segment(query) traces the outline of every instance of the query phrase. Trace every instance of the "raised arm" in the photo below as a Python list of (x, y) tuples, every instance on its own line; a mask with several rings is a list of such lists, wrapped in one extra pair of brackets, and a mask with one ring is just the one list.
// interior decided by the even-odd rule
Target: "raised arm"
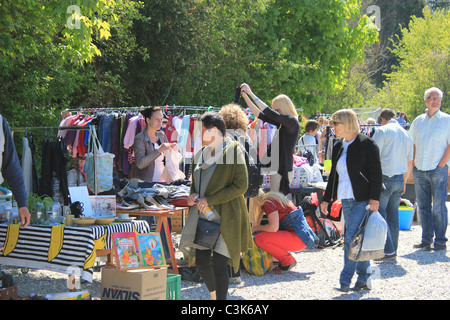
[[(248, 84), (245, 83), (241, 85), (241, 94), (251, 111), (257, 118), (261, 112), (268, 107), (268, 106), (255, 95), (250, 88)], [(251, 99), (256, 103), (256, 105), (253, 103)]]

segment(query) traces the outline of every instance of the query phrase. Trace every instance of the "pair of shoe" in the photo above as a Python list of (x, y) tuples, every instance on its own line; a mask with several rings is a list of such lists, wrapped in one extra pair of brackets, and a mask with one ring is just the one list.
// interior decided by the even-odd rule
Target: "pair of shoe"
[(349, 286), (341, 284), (340, 287), (337, 287), (333, 288), (334, 290), (342, 293), (346, 293), (350, 291), (356, 291), (367, 290), (371, 290), (371, 286), (370, 283), (364, 283), (356, 282), (353, 288), (350, 288)]
[(444, 245), (434, 244), (434, 247), (431, 247), (431, 244), (424, 243), (420, 243), (420, 244), (415, 245), (412, 247), (418, 249), (422, 249), (425, 251), (433, 251), (431, 250), (437, 251), (446, 250), (446, 245)]
[(144, 209), (145, 210), (163, 210), (157, 206), (152, 204), (153, 205), (148, 205), (146, 202), (146, 201), (142, 195), (143, 194), (139, 194), (137, 200), (136, 200)]
[(156, 199), (149, 194), (147, 194), (145, 198), (146, 201), (157, 207), (164, 209), (173, 209), (174, 207), (175, 206), (171, 205), (165, 201), (165, 200), (160, 197), (155, 196), (158, 198)]
[(116, 203), (116, 207), (121, 210), (129, 210), (138, 209), (139, 207), (139, 205), (135, 204), (131, 204), (127, 202), (123, 201), (120, 203)]

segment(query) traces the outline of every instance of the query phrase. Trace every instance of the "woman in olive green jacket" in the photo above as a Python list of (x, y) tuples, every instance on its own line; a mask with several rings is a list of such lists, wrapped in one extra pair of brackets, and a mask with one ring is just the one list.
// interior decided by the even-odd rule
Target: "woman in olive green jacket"
[[(187, 200), (190, 207), (189, 213), (180, 242), (180, 249), (188, 258), (195, 257), (196, 265), (202, 278), (211, 294), (212, 299), (226, 299), (228, 287), (228, 273), (227, 266), (229, 262), (237, 271), (240, 260), (240, 253), (248, 250), (253, 244), (250, 223), (246, 205), (243, 196), (247, 189), (248, 182), (247, 171), (244, 156), (238, 142), (225, 138), (225, 125), (221, 116), (214, 112), (207, 112), (200, 119), (202, 126), (203, 147), (194, 157), (192, 176), (191, 193)], [(210, 265), (211, 250), (194, 243), (198, 219), (206, 219), (202, 213), (208, 207), (213, 211), (214, 215), (213, 221), (220, 223), (220, 236), (213, 249), (213, 269)]]

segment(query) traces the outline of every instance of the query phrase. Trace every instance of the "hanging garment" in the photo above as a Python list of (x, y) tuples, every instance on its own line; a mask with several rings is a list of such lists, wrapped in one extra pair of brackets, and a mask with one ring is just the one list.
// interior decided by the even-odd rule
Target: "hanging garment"
[(180, 151), (184, 156), (186, 152), (187, 141), (188, 142), (189, 133), (190, 121), (190, 117), (189, 115), (185, 115), (182, 121), (177, 143), (180, 149)]
[(36, 146), (34, 140), (34, 139), (31, 135), (29, 138), (29, 146), (31, 151), (32, 161), (32, 193), (37, 194), (38, 194), (39, 190), (39, 180), (37, 172), (36, 161), (35, 163)]
[(54, 201), (61, 202), (65, 205), (70, 205), (67, 175), (66, 168), (69, 157), (67, 154), (67, 147), (62, 137), (55, 138), (47, 137), (44, 140), (42, 147), (42, 152), (41, 177), (39, 187), (39, 195), (52, 197)]
[(27, 190), (28, 195), (31, 195), (32, 191), (33, 182), (32, 181), (32, 154), (31, 150), (29, 146), (29, 142), (27, 138), (23, 136), (22, 141), (23, 145), (22, 162), (22, 170), (24, 178), (26, 190)]
[(201, 149), (202, 145), (202, 135), (201, 137), (202, 131), (202, 125), (201, 121), (196, 121), (193, 132), (194, 147), (193, 152), (194, 155)]
[(173, 115), (168, 116), (168, 120), (164, 131), (168, 139), (169, 143), (172, 143), (177, 142), (177, 133), (175, 127), (173, 123), (173, 119), (174, 119)]
[[(1, 170), (3, 163), (3, 154), (5, 146), (5, 139), (3, 131), (3, 119), (1, 115), (0, 116), (0, 168)], [(0, 184), (3, 183), (4, 179), (0, 170)]]

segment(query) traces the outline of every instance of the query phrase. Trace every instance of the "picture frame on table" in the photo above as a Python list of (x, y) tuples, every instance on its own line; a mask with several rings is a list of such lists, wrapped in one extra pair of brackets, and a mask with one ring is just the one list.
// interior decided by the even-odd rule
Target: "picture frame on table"
[(141, 263), (139, 257), (139, 249), (136, 234), (135, 232), (121, 232), (119, 233), (112, 233), (112, 239), (114, 252), (118, 269), (131, 268), (135, 268), (140, 267)]
[(166, 265), (165, 257), (163, 247), (162, 249), (160, 234), (155, 232), (150, 233), (142, 234), (137, 234), (139, 253), (139, 257), (141, 261), (141, 266), (146, 267), (158, 267)]
[(114, 195), (98, 195), (96, 196), (89, 196), (89, 197), (91, 204), (94, 218), (95, 217), (116, 217), (116, 196)]

